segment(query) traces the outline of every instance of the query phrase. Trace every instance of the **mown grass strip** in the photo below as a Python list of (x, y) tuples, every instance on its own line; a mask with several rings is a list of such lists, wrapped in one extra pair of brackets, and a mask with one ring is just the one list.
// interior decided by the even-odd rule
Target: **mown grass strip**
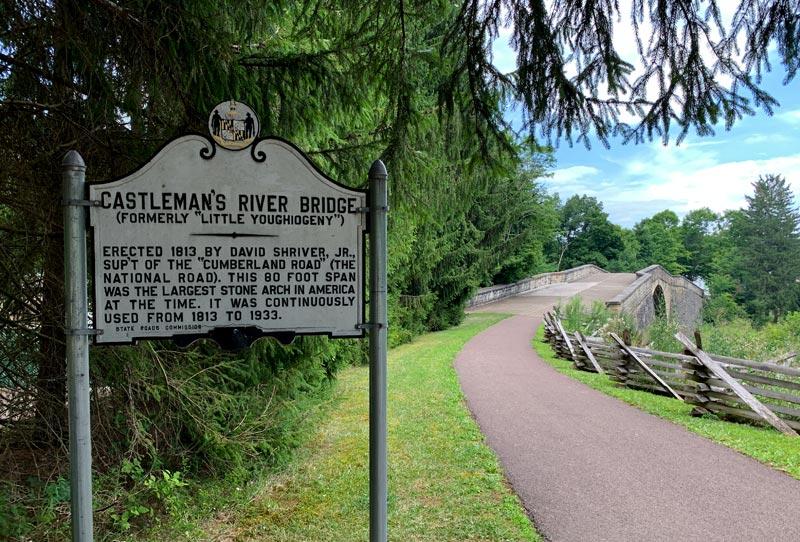
[(644, 392), (616, 386), (607, 376), (574, 369), (571, 362), (557, 357), (551, 347), (544, 339), (544, 330), (540, 325), (534, 341), (534, 348), (540, 357), (560, 372), (606, 394), (617, 398), (647, 412), (681, 425), (702, 436), (725, 445), (784, 472), (800, 480), (800, 445), (797, 440), (771, 429), (723, 421), (712, 415), (697, 417), (690, 416), (691, 406), (675, 399)]
[[(507, 486), (496, 456), (484, 442), (484, 438), (466, 407), (453, 366), (454, 357), (470, 338), (505, 317), (482, 313), (468, 316), (464, 324), (450, 330), (426, 335), (408, 344), (389, 351), (389, 527), (391, 540), (414, 541), (540, 541), (515, 494)], [(349, 541), (368, 540), (368, 368), (358, 367), (343, 371), (339, 376), (335, 401), (320, 420), (312, 440), (287, 472), (267, 480), (264, 489), (240, 509), (205, 525), (202, 531), (218, 540), (323, 541)]]

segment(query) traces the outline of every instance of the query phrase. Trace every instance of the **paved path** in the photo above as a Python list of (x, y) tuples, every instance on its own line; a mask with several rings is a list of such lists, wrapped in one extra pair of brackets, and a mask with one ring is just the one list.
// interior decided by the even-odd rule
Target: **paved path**
[(742, 455), (589, 388), (553, 370), (536, 356), (530, 345), (542, 313), (561, 297), (579, 293), (583, 298), (607, 299), (623, 288), (626, 279), (615, 275), (583, 280), (582, 284), (545, 290), (486, 306), (478, 310), (517, 313), (477, 336), (464, 347), (455, 364), (468, 403), (491, 447), (498, 453), (508, 478), (540, 531), (548, 540), (584, 542), (601, 541), (774, 541), (787, 542), (800, 541), (800, 482)]

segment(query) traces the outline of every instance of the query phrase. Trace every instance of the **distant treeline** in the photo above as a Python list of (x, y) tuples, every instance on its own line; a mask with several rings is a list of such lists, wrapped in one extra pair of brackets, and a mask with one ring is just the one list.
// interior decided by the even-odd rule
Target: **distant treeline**
[(706, 208), (690, 211), (681, 219), (672, 211), (666, 210), (640, 221), (630, 230), (611, 223), (600, 202), (589, 196), (574, 196), (558, 207), (560, 223), (548, 256), (563, 269), (586, 263), (594, 263), (611, 271), (633, 271), (658, 263), (674, 274), (682, 274), (706, 287), (709, 295), (705, 313), (709, 320), (728, 320), (745, 316), (758, 325), (768, 321), (776, 322), (790, 312), (800, 310), (800, 215), (789, 184), (781, 175), (768, 174), (753, 180), (753, 192), (746, 196), (747, 207), (718, 214)]

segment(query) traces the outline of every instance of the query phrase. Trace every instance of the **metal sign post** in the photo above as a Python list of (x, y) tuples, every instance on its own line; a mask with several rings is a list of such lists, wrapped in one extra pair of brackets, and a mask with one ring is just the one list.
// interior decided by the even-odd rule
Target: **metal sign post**
[[(85, 164), (78, 153), (72, 150), (63, 159), (67, 360), (69, 375), (70, 456), (73, 542), (92, 542), (91, 444), (89, 398), (89, 334), (97, 345), (129, 344), (144, 339), (171, 339), (184, 346), (200, 338), (212, 338), (224, 348), (239, 349), (266, 335), (287, 343), (298, 335), (327, 335), (332, 338), (362, 338), (369, 329), (370, 357), (370, 467), (370, 541), (388, 541), (387, 418), (387, 170), (381, 161), (374, 162), (369, 172), (369, 202), (365, 190), (353, 189), (326, 176), (291, 142), (275, 137), (260, 138), (258, 118), (251, 107), (233, 100), (217, 104), (209, 118), (210, 137), (194, 133), (173, 139), (136, 171), (115, 180), (85, 184)], [(86, 228), (86, 207), (90, 209), (94, 256), (93, 330), (88, 327)], [(371, 292), (369, 322), (365, 318), (364, 236), (367, 232), (366, 210), (369, 215)]]
[(370, 542), (386, 542), (388, 534), (388, 488), (387, 465), (387, 273), (387, 215), (388, 209), (387, 186), (387, 172), (383, 162), (376, 160), (369, 171), (370, 239), (370, 326), (369, 336), (370, 358), (369, 389), (369, 455), (370, 477)]
[(70, 474), (72, 527), (72, 542), (91, 542), (93, 537), (90, 417), (89, 336), (92, 332), (88, 327), (86, 254), (86, 216), (84, 195), (86, 166), (79, 153), (70, 150), (62, 160), (62, 174), (64, 214), (65, 288), (65, 326), (68, 379)]

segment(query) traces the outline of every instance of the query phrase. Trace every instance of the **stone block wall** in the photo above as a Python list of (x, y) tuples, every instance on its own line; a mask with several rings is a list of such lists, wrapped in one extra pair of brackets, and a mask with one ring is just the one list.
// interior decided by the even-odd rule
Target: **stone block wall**
[[(659, 285), (664, 295), (666, 314), (676, 320), (684, 331), (692, 333), (699, 322), (704, 300), (704, 291), (685, 277), (672, 275), (659, 265), (653, 265), (637, 272), (637, 279), (618, 295), (606, 304), (612, 310), (629, 314), (633, 317), (638, 328), (645, 328), (656, 318), (654, 292)], [(508, 285), (499, 285), (480, 289), (467, 304), (467, 309), (516, 295), (522, 294), (552, 284), (578, 281), (595, 274), (608, 272), (601, 268), (591, 264), (563, 271), (536, 275)]]
[(659, 285), (664, 293), (665, 306), (667, 315), (675, 319), (683, 330), (690, 332), (694, 330), (699, 322), (704, 300), (704, 291), (685, 277), (672, 275), (662, 267), (658, 265), (653, 265), (637, 272), (638, 278), (616, 297), (606, 304), (613, 310), (628, 313), (634, 317), (637, 327), (642, 328), (647, 327), (656, 317), (655, 303), (653, 296), (656, 289)]
[(578, 281), (588, 276), (598, 273), (608, 273), (603, 269), (593, 264), (589, 264), (563, 271), (539, 274), (508, 285), (498, 285), (479, 289), (475, 296), (467, 302), (467, 308), (471, 308), (519, 294), (531, 291), (544, 286), (558, 283)]

